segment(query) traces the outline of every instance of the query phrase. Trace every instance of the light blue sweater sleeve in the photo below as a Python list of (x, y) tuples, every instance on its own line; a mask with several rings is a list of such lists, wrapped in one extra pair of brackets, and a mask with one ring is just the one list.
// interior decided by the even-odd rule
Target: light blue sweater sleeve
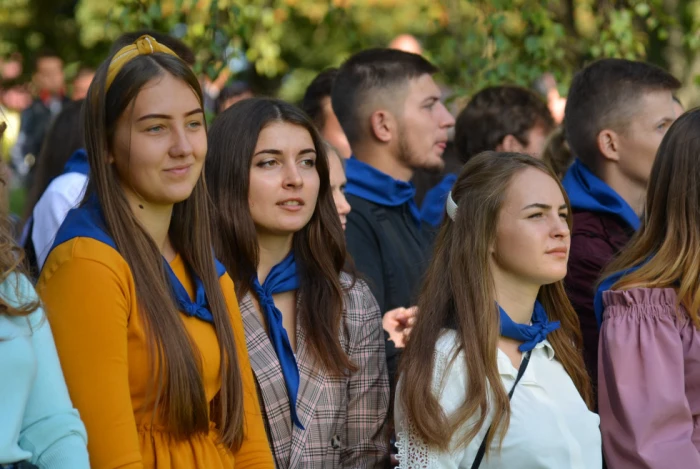
[[(87, 437), (85, 428), (77, 412), (72, 405), (62, 372), (49, 323), (42, 309), (38, 309), (29, 316), (32, 332), (31, 339), (36, 362), (36, 375), (27, 402), (22, 421), (18, 445), (32, 454), (31, 462), (43, 469), (89, 469), (90, 465), (87, 450)], [(7, 279), (0, 288), (0, 292), (7, 301), (18, 304), (35, 301), (37, 297), (33, 287), (26, 277), (14, 275)]]

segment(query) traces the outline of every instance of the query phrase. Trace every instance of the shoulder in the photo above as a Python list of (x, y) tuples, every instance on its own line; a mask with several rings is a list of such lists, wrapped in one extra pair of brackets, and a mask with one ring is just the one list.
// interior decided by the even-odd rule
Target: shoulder
[(344, 292), (344, 306), (345, 314), (349, 319), (362, 321), (366, 319), (368, 314), (372, 314), (376, 311), (378, 315), (380, 315), (377, 303), (366, 282), (362, 279), (356, 278), (343, 271), (340, 276), (340, 282)]
[(44, 201), (53, 199), (57, 197), (73, 201), (75, 198), (75, 206), (80, 202), (79, 198), (83, 193), (87, 185), (88, 180), (88, 176), (78, 173), (73, 172), (62, 174), (55, 178), (49, 185), (42, 196), (39, 200), (38, 204)]
[[(128, 282), (132, 277), (129, 265), (117, 250), (93, 238), (81, 237), (76, 237), (57, 246), (52, 250), (45, 263), (41, 273), (40, 282), (46, 282), (59, 270), (66, 267), (74, 267), (79, 270), (88, 265), (91, 273), (99, 271), (112, 272), (121, 282)], [(90, 278), (86, 277), (81, 280), (89, 282)]]
[(647, 316), (677, 318), (678, 298), (676, 291), (672, 288), (633, 288), (626, 290), (609, 290), (602, 293), (603, 303), (605, 307), (605, 317), (633, 316), (637, 318), (649, 317)]
[(7, 317), (11, 321), (19, 324), (28, 325), (34, 330), (43, 324), (45, 318), (44, 313), (39, 303), (39, 299), (35, 290), (29, 279), (23, 274), (16, 272), (12, 272), (4, 279), (0, 285), (0, 296), (6, 303), (12, 307), (17, 308), (34, 303), (38, 306), (36, 310), (31, 313), (27, 316), (15, 317)]
[(4, 279), (0, 285), (0, 295), (6, 303), (13, 307), (19, 307), (37, 301), (37, 295), (29, 279), (23, 274), (16, 272), (12, 272)]

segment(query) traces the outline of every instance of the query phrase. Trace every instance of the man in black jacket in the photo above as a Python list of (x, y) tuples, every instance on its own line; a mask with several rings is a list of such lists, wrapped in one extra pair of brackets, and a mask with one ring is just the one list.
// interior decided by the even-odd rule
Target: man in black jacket
[[(428, 262), (431, 237), (424, 229), (414, 200), (415, 190), (410, 181), (415, 168), (442, 168), (442, 157), (448, 138), (448, 130), (455, 122), (441, 101), (441, 92), (432, 76), (438, 69), (420, 55), (389, 49), (372, 49), (358, 53), (346, 61), (339, 70), (332, 90), (332, 107), (349, 141), (354, 156), (347, 161), (347, 198), (353, 209), (348, 216), (346, 233), (348, 248), (359, 271), (367, 281), (385, 317), (385, 331), (393, 329), (386, 321), (396, 321), (406, 309), (415, 306), (423, 274)], [(391, 337), (387, 344), (388, 367), (393, 390), (398, 354), (395, 346), (402, 346), (401, 338)]]

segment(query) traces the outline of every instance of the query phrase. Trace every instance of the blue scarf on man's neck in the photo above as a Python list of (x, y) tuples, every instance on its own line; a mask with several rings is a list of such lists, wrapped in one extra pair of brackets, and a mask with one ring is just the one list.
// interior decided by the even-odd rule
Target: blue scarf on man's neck
[(390, 176), (357, 159), (353, 156), (346, 162), (346, 174), (347, 180), (346, 193), (383, 206), (396, 207), (408, 204), (413, 219), (418, 227), (420, 225), (420, 212), (415, 202), (416, 189), (411, 182), (397, 180)]
[(284, 260), (272, 268), (261, 286), (257, 275), (254, 276), (252, 287), (257, 297), (268, 329), (269, 337), (278, 358), (286, 385), (288, 396), (292, 421), (299, 429), (304, 429), (297, 415), (296, 406), (300, 377), (295, 355), (292, 349), (288, 335), (283, 325), (282, 313), (276, 306), (273, 299), (273, 295), (299, 289), (299, 280), (293, 251)]
[(640, 226), (641, 222), (639, 217), (625, 200), (603, 181), (599, 178), (577, 158), (567, 172), (562, 183), (568, 195), (573, 209), (615, 215), (625, 222), (628, 226), (636, 231)]
[(519, 351), (526, 352), (533, 350), (538, 344), (546, 339), (547, 335), (560, 327), (560, 321), (550, 322), (542, 304), (536, 300), (534, 307), (530, 325), (515, 323), (499, 305), (498, 308), (500, 313), (501, 335), (515, 340), (523, 342), (519, 347)]

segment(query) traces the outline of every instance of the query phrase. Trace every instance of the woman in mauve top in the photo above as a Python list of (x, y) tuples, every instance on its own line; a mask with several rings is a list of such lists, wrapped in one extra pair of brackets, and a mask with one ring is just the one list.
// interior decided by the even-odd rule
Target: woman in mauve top
[(700, 331), (700, 157), (700, 109), (682, 115), (672, 126), (662, 141), (651, 172), (642, 227), (619, 257), (609, 266), (596, 296), (596, 315), (602, 320), (599, 353), (599, 408), (605, 457), (610, 469), (636, 469), (699, 468), (700, 463)]
[(125, 47), (101, 65), (90, 88), (84, 115), (86, 145), (90, 168), (90, 183), (83, 204), (70, 212), (59, 230), (39, 280), (38, 288), (45, 304), (70, 394), (87, 427), (90, 461), (92, 469), (230, 469), (274, 467), (265, 433), (246, 347), (243, 326), (232, 281), (213, 256), (206, 188), (202, 172), (207, 151), (207, 139), (200, 86), (190, 67), (165, 46), (144, 35), (133, 44)]

